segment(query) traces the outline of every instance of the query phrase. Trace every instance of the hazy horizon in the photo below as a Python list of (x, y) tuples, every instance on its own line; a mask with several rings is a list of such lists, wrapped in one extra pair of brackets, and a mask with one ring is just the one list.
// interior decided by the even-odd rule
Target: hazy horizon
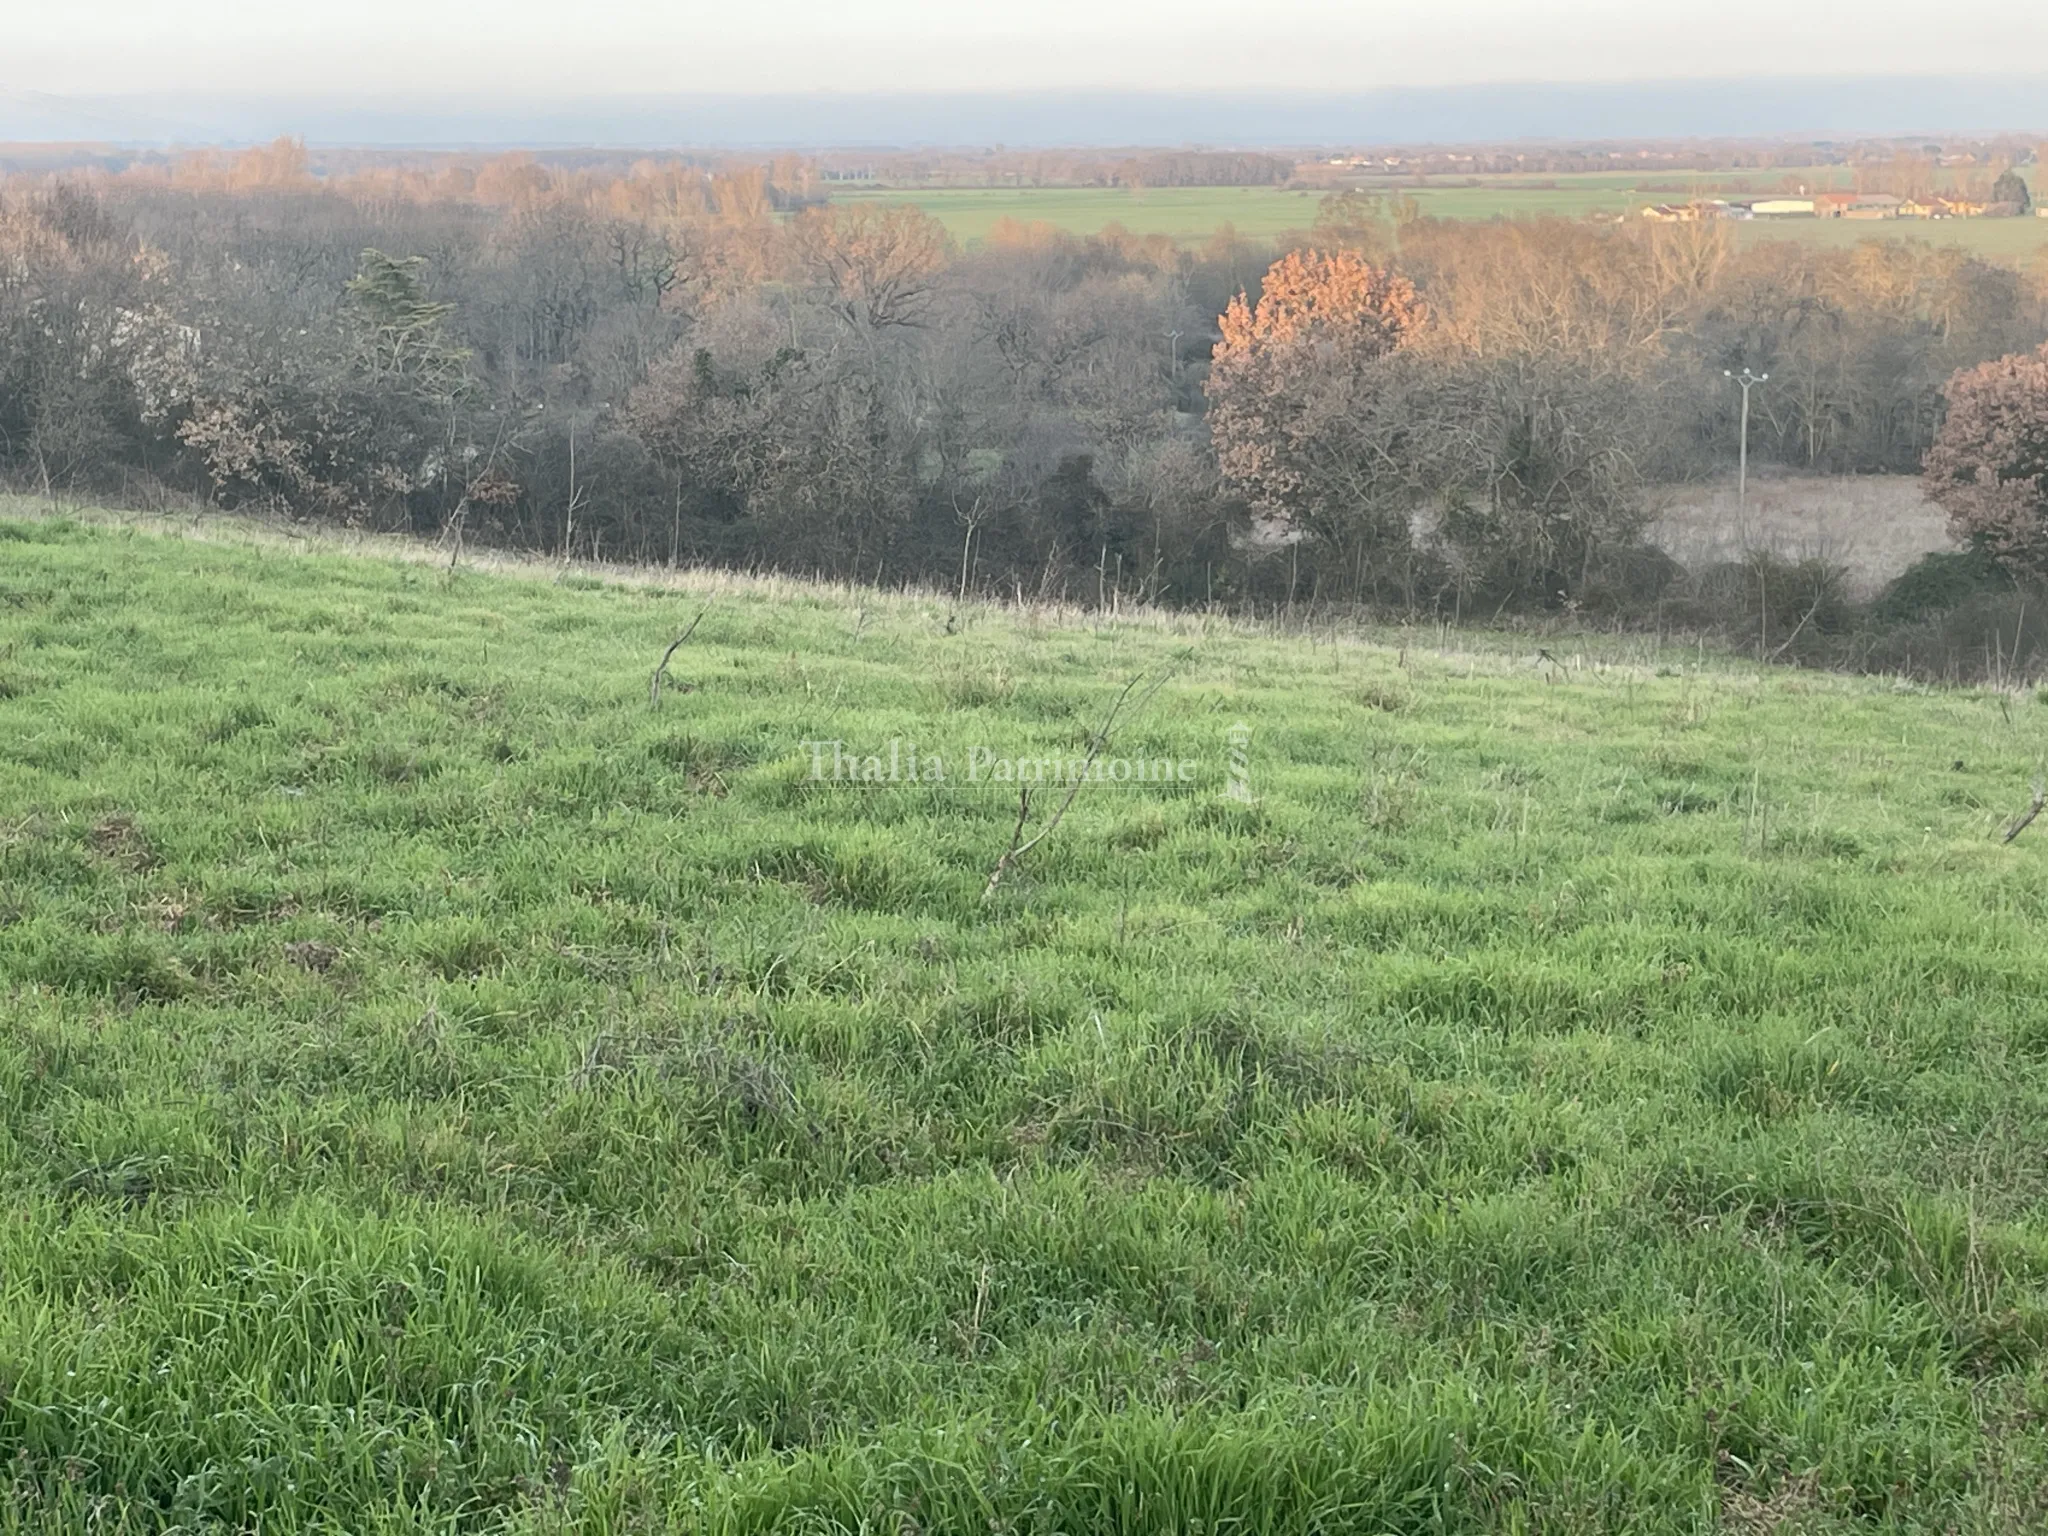
[(1527, 140), (1850, 137), (1950, 133), (2048, 132), (2048, 77), (1774, 77), (1692, 80), (1482, 83), (1342, 92), (1036, 91), (629, 94), (528, 101), (386, 92), (337, 97), (177, 92), (83, 95), (0, 88), (0, 142), (96, 142), (157, 146), (258, 142), (288, 133), (316, 144), (379, 147), (832, 147), (942, 145), (1296, 145)]
[(147, 0), (77, 0), (63, 8), (30, 9), (12, 21), (0, 85), (66, 95), (147, 93), (174, 79), (182, 92), (243, 92), (257, 79), (270, 91), (340, 96), (475, 89), (545, 101), (613, 94), (796, 94), (814, 91), (1348, 91), (1520, 81), (1558, 82), (1993, 73), (2012, 60), (2048, 58), (2048, 11), (2029, 0), (1979, 0), (1966, 26), (1928, 26), (1924, 7), (1899, 0), (1722, 0), (1712, 7), (1648, 7), (1623, 0), (1445, 0), (1424, 13), (1369, 10), (1335, 0), (1270, 0), (1254, 15), (1224, 0), (1039, 0), (1029, 7), (944, 0), (871, 0), (856, 8), (821, 0), (763, 0), (738, 8), (692, 0), (623, 0), (570, 13), (537, 0), (354, 0), (348, 5), (257, 6), (244, 0), (191, 0), (172, 8)]
[(280, 133), (363, 143), (820, 143), (1296, 141), (1383, 138), (1908, 132), (2048, 126), (2048, 86), (1999, 72), (2016, 60), (2048, 74), (2048, 10), (2031, 0), (1984, 0), (1962, 26), (1928, 25), (1923, 8), (1900, 0), (1724, 0), (1714, 7), (1646, 9), (1622, 0), (1443, 0), (1427, 13), (1388, 14), (1330, 0), (1272, 0), (1254, 16), (1221, 0), (1043, 0), (1029, 8), (952, 0), (875, 0), (856, 8), (815, 0), (762, 0), (741, 9), (687, 0), (627, 0), (572, 15), (537, 0), (370, 0), (282, 9), (234, 0), (77, 0), (15, 17), (0, 65), (0, 138), (156, 142), (259, 139)]

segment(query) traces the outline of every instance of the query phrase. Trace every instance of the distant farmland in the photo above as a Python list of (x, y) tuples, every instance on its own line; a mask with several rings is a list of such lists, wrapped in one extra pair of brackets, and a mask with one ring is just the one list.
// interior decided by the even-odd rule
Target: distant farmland
[[(1093, 234), (1114, 223), (1140, 235), (1163, 234), (1187, 243), (1207, 241), (1227, 225), (1245, 238), (1268, 239), (1312, 226), (1323, 191), (1264, 187), (1151, 188), (1020, 188), (865, 189), (834, 192), (834, 201), (910, 202), (932, 213), (964, 244), (985, 240), (998, 221), (1044, 222), (1071, 233)], [(1385, 181), (1366, 190), (1414, 197), (1427, 215), (1461, 219), (1550, 215), (1629, 214), (1649, 203), (1725, 194), (1721, 189), (1740, 181), (1759, 194), (1802, 172), (1778, 169), (1647, 178), (1634, 172), (1532, 177), (1523, 182), (1496, 176), (1476, 185), (1442, 178), (1424, 185)], [(1738, 225), (1738, 235), (1745, 242), (1790, 238), (1848, 244), (1871, 238), (1913, 238), (1958, 245), (2001, 260), (2024, 261), (2048, 249), (2048, 219), (1990, 219), (1933, 223), (1915, 220), (1871, 222), (1795, 218)], [(1822, 189), (1844, 178), (1840, 167), (1814, 168), (1809, 186)]]

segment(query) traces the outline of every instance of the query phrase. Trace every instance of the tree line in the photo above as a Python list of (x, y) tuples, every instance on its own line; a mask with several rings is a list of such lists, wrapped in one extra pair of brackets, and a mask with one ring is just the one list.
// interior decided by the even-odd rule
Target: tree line
[(1424, 220), (1406, 200), (1346, 193), (1323, 200), (1314, 228), (1275, 242), (1219, 234), (1197, 247), (1111, 229), (1087, 238), (1013, 223), (965, 250), (915, 207), (808, 201), (763, 169), (651, 166), (624, 177), (578, 182), (514, 160), (442, 195), (395, 197), (307, 185), (290, 164), (244, 165), (241, 184), (18, 182), (0, 191), (0, 475), (49, 496), (181, 499), (589, 559), (736, 564), (971, 590), (1188, 603), (1283, 595), (1445, 607), (1594, 605), (1669, 575), (1638, 542), (1652, 487), (1718, 472), (1735, 457), (1736, 399), (1724, 369), (1769, 371), (1751, 426), (1751, 458), (1825, 471), (1919, 472), (1940, 428), (1949, 378), (2048, 339), (2048, 305), (2039, 276), (1905, 239), (1833, 251), (1789, 241), (1739, 249), (1721, 227)]

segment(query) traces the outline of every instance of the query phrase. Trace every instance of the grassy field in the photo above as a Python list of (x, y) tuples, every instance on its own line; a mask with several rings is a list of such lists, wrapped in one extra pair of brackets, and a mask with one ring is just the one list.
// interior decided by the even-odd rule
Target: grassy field
[[(1271, 188), (1002, 188), (894, 191), (854, 190), (834, 192), (834, 202), (911, 202), (929, 212), (965, 244), (984, 240), (1000, 219), (1044, 222), (1080, 235), (1094, 233), (1115, 222), (1138, 234), (1163, 234), (1187, 244), (1201, 244), (1227, 225), (1244, 238), (1273, 238), (1311, 227), (1322, 193)], [(1527, 185), (1496, 177), (1477, 187), (1446, 179), (1424, 185), (1388, 183), (1383, 191), (1413, 197), (1427, 215), (1463, 219), (1548, 215), (1632, 214), (1649, 202), (1684, 201), (1687, 194), (1670, 189), (1688, 181), (1681, 175), (1610, 174), (1530, 178)], [(1737, 236), (1746, 243), (1790, 238), (1844, 245), (1871, 238), (1914, 238), (1964, 247), (1996, 259), (2023, 262), (2048, 252), (2048, 219), (1882, 222), (1788, 219), (1737, 225)], [(1788, 172), (1747, 173), (1758, 190), (1769, 190)], [(1700, 178), (1708, 186), (1738, 174)]]
[(1927, 499), (1918, 477), (1901, 475), (1814, 475), (1752, 472), (1745, 499), (1734, 476), (1663, 488), (1653, 496), (1655, 515), (1648, 538), (1684, 566), (1698, 570), (1764, 550), (1786, 561), (1820, 560), (1840, 571), (1848, 590), (1868, 600), (1925, 555), (1955, 548), (1944, 511)]
[[(2031, 1532), (2048, 1520), (2048, 822), (2006, 847), (1995, 836), (2041, 767), (2048, 709), (2034, 694), (1923, 691), (1605, 640), (1444, 634), (1273, 631), (1198, 616), (1107, 620), (725, 577), (458, 570), (382, 552), (0, 520), (0, 1424), (0, 1529), (114, 1532)], [(969, 756), (1076, 756), (1124, 684), (1179, 664), (1107, 755), (1194, 765), (1170, 784), (1100, 783), (985, 901), (1019, 798)], [(881, 757), (893, 739), (944, 760), (945, 783), (820, 783), (810, 741)], [(704, 610), (657, 708), (648, 677), (665, 644)], [(1225, 792), (1237, 724), (1248, 804)]]
[(1210, 239), (1227, 223), (1245, 238), (1269, 238), (1311, 226), (1319, 203), (1319, 193), (1268, 188), (1165, 188), (1134, 191), (1117, 188), (1014, 189), (860, 190), (833, 191), (834, 203), (914, 203), (940, 220), (957, 239), (967, 244), (983, 240), (998, 221), (1045, 222), (1072, 233), (1094, 233), (1114, 222), (1138, 234), (1164, 234), (1192, 245)]

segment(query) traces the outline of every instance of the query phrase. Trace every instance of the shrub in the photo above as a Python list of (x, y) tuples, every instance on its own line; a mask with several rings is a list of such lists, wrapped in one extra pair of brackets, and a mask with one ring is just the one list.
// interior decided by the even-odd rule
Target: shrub
[(1928, 681), (1954, 683), (1980, 681), (2007, 683), (2033, 675), (2048, 647), (2048, 604), (2008, 586), (2003, 592), (1980, 590), (1949, 608), (1924, 610), (1920, 617), (1902, 622), (1873, 621), (1863, 631), (1853, 660), (1856, 670), (1913, 677)]
[(1932, 614), (1950, 612), (1977, 598), (1988, 595), (2012, 593), (2014, 582), (1987, 550), (1972, 548), (1927, 554), (1887, 585), (1871, 607), (1871, 618), (1886, 624), (1910, 623)]
[(1857, 627), (1860, 615), (1848, 595), (1845, 569), (1816, 558), (1790, 561), (1758, 549), (1737, 560), (1708, 566), (1683, 583), (1663, 607), (1667, 623), (1704, 632), (1764, 657), (1814, 665), (1834, 664), (1840, 653), (1839, 640)]

